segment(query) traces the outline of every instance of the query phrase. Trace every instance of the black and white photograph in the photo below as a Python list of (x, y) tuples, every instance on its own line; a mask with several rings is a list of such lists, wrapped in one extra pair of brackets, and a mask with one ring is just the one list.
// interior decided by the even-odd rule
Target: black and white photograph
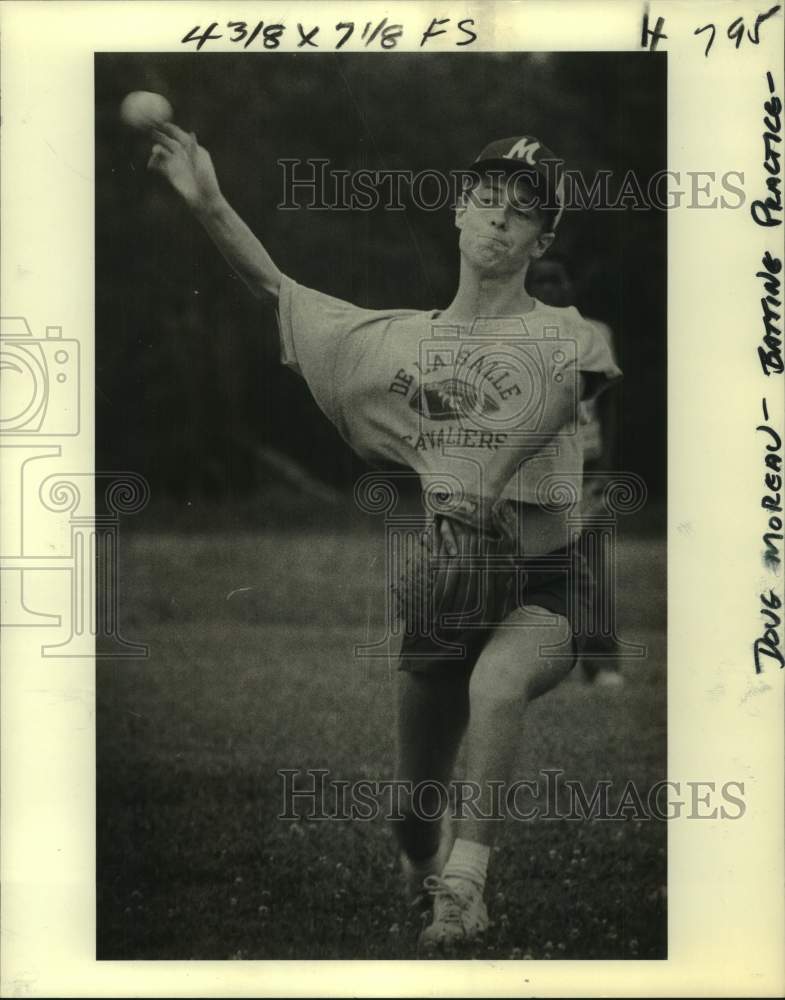
[(416, 958), (661, 959), (667, 957), (666, 618), (666, 209), (648, 198), (666, 164), (667, 58), (612, 52), (353, 55), (96, 54), (96, 465), (134, 469), (149, 483), (150, 503), (128, 522), (118, 580), (118, 622), (150, 649), (144, 658), (99, 663), (97, 681), (97, 952), (102, 959)]
[(0, 784), (0, 995), (12, 997), (425, 996), (782, 996), (785, 759), (783, 533), (783, 4), (661, 0), (461, 0), (173, 2), (4, 1), (0, 6)]

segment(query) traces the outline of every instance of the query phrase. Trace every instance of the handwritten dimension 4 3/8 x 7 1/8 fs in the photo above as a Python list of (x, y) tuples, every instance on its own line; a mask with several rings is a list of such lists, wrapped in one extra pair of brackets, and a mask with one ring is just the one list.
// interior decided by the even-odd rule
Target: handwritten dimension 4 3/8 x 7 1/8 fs
[[(246, 49), (255, 43), (268, 50), (278, 48), (285, 33), (296, 32), (297, 48), (324, 48), (339, 50), (353, 40), (362, 49), (377, 47), (388, 50), (395, 48), (408, 31), (402, 23), (389, 23), (386, 17), (377, 22), (369, 21), (364, 22), (342, 21), (328, 27), (320, 25), (307, 25), (297, 22), (293, 28), (282, 23), (267, 23), (260, 21), (253, 27), (243, 20), (211, 23), (204, 28), (200, 25), (193, 26), (181, 40), (181, 44), (195, 44), (197, 52), (209, 43), (225, 39)], [(465, 47), (476, 41), (478, 34), (473, 29), (476, 23), (471, 17), (457, 20), (449, 18), (432, 18), (427, 27), (410, 30), (418, 38), (420, 49), (439, 36), (448, 36), (440, 40), (458, 47)]]

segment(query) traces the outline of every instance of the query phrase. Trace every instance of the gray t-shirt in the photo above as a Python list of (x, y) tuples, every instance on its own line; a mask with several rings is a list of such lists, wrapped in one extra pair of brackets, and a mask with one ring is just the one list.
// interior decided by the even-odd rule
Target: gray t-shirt
[[(601, 333), (583, 319), (575, 308), (552, 308), (535, 300), (535, 308), (522, 316), (479, 319), (470, 330), (439, 321), (439, 312), (365, 309), (302, 286), (284, 276), (279, 292), (279, 320), (283, 363), (302, 374), (319, 406), (354, 450), (365, 460), (391, 462), (416, 470), (424, 487), (446, 475), (457, 478), (466, 491), (482, 491), (482, 470), (496, 450), (543, 440), (543, 451), (522, 464), (502, 495), (529, 503), (539, 502), (537, 488), (544, 476), (556, 474), (572, 481), (580, 497), (583, 456), (578, 421), (580, 403), (578, 386), (583, 385), (583, 400), (592, 399), (621, 374)], [(546, 445), (539, 421), (549, 392), (570, 394), (572, 417)]]

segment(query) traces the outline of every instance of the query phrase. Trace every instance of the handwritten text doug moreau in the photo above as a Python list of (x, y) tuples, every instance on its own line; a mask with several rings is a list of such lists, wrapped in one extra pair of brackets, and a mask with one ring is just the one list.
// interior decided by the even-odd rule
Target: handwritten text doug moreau
[[(765, 521), (761, 537), (763, 564), (767, 574), (774, 574), (781, 584), (783, 529), (783, 471), (782, 434), (774, 425), (775, 419), (766, 395), (761, 399), (762, 421), (755, 430), (763, 435), (765, 448), (763, 478), (765, 490), (760, 499)], [(769, 98), (764, 102), (763, 163), (766, 194), (751, 204), (751, 217), (758, 226), (779, 231), (783, 221), (782, 172), (782, 101), (776, 93), (774, 75), (770, 71), (766, 76)], [(763, 282), (761, 305), (763, 328), (757, 350), (760, 369), (766, 380), (783, 377), (782, 326), (782, 260), (767, 249), (755, 277)], [(768, 585), (760, 595), (761, 632), (752, 643), (755, 673), (763, 672), (763, 659), (773, 660), (781, 669), (785, 664), (782, 630), (783, 623), (782, 598), (772, 586)]]

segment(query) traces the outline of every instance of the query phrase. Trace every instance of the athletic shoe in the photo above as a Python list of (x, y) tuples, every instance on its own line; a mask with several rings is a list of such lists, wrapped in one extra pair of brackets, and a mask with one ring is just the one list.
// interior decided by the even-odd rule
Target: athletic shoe
[(429, 876), (424, 883), (433, 898), (433, 919), (431, 924), (422, 931), (419, 942), (421, 947), (428, 949), (452, 946), (471, 941), (486, 930), (488, 926), (488, 915), (481, 891), (470, 881), (463, 879), (452, 879), (446, 880), (438, 876)]

